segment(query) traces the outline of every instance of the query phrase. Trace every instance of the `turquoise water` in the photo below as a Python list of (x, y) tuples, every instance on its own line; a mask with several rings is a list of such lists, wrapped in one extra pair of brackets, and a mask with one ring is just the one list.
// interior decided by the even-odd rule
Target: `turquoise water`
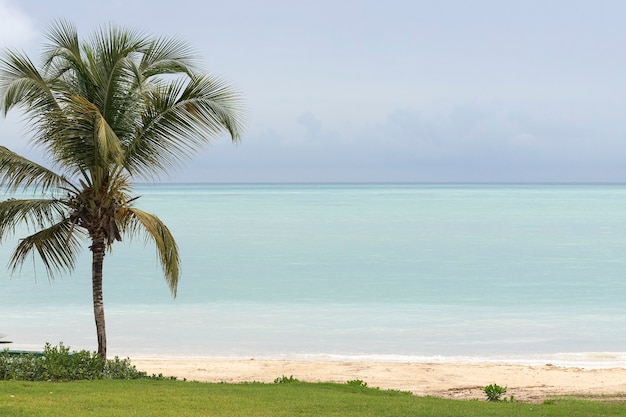
[[(140, 186), (138, 206), (160, 215), (175, 235), (182, 251), (183, 269), (177, 298), (173, 301), (160, 274), (154, 248), (140, 240), (116, 245), (105, 261), (105, 302), (110, 353), (122, 356), (164, 356), (306, 358), (357, 358), (395, 360), (467, 359), (577, 363), (587, 366), (626, 366), (626, 185), (215, 185), (197, 184)], [(30, 348), (63, 341), (74, 348), (96, 348), (91, 305), (89, 252), (85, 251), (74, 274), (49, 281), (41, 265), (27, 262), (21, 272), (10, 277), (4, 268), (0, 274), (0, 333), (9, 334), (16, 347)], [(10, 241), (0, 248), (1, 259), (7, 260), (13, 245)]]

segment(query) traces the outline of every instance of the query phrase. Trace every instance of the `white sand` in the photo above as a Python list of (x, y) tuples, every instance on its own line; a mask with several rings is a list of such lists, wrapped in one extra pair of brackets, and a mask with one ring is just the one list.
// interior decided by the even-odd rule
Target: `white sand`
[(473, 398), (486, 399), (483, 389), (486, 385), (494, 383), (508, 388), (506, 396), (513, 395), (516, 399), (524, 401), (540, 401), (551, 396), (584, 394), (599, 395), (604, 394), (611, 395), (615, 394), (626, 395), (626, 369), (621, 368), (588, 370), (577, 368), (566, 368), (548, 365), (538, 366), (495, 364), (365, 362), (300, 361), (280, 360), (213, 360), (191, 359), (132, 359), (132, 364), (143, 371), (196, 381), (237, 383), (255, 381), (269, 383), (282, 376), (293, 377), (306, 382), (335, 382), (342, 383), (357, 379), (364, 381), (371, 387), (409, 391), (416, 395), (466, 399)]

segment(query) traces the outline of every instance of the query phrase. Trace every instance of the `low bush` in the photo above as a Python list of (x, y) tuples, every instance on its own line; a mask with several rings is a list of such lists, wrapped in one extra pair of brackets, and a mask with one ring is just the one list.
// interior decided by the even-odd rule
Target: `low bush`
[(501, 401), (501, 397), (506, 393), (507, 389), (506, 387), (502, 387), (496, 384), (491, 384), (483, 388), (483, 390), (487, 396), (487, 400), (491, 402), (497, 402)]
[(287, 377), (283, 375), (282, 377), (279, 377), (274, 380), (274, 384), (282, 384), (295, 383), (300, 382), (299, 380), (293, 377), (293, 375), (289, 377)]
[(61, 343), (57, 346), (52, 346), (47, 342), (42, 353), (23, 353), (13, 354), (7, 349), (0, 353), (0, 380), (49, 381), (63, 381), (109, 379), (134, 379), (145, 378), (166, 379), (161, 375), (148, 376), (145, 372), (139, 371), (131, 364), (129, 359), (120, 359), (116, 357), (111, 360), (103, 360), (97, 353), (84, 350), (78, 351), (72, 351)]
[(368, 384), (365, 382), (359, 379), (354, 379), (356, 380), (349, 380), (346, 382), (348, 385), (362, 387), (366, 388)]

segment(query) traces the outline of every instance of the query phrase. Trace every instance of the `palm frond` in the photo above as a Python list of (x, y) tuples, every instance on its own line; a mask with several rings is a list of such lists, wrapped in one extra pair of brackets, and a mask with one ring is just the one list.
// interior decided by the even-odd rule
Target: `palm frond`
[(33, 116), (38, 120), (42, 118), (45, 114), (58, 110), (58, 104), (48, 82), (28, 57), (15, 51), (7, 50), (0, 58), (0, 92), (2, 92), (0, 103), (0, 108), (5, 115), (14, 106), (21, 105), (26, 114)]
[(133, 207), (127, 207), (120, 211), (118, 216), (122, 231), (127, 233), (132, 236), (143, 234), (147, 241), (151, 241), (155, 244), (164, 275), (166, 281), (173, 296), (176, 297), (180, 266), (180, 259), (177, 245), (172, 234), (167, 227), (158, 217), (154, 215)]
[(51, 42), (45, 46), (44, 54), (45, 64), (49, 64), (53, 59), (57, 57), (60, 51), (65, 51), (70, 53), (76, 60), (80, 58), (81, 51), (77, 29), (75, 25), (67, 20), (63, 19), (58, 19), (53, 22), (45, 33), (45, 37)]
[(33, 187), (35, 191), (40, 191), (45, 192), (51, 188), (59, 187), (67, 185), (67, 180), (62, 176), (14, 152), (3, 146), (0, 146), (0, 184), (8, 187), (9, 191), (14, 191), (23, 187)]
[(225, 80), (212, 76), (205, 75), (193, 78), (187, 87), (180, 101), (188, 107), (188, 111), (196, 116), (196, 122), (205, 126), (205, 131), (216, 134), (224, 130), (228, 131), (234, 142), (238, 141), (243, 130), (244, 107), (241, 95), (232, 89)]
[(0, 242), (5, 237), (13, 233), (19, 224), (24, 224), (29, 228), (44, 228), (64, 217), (64, 204), (58, 200), (52, 199), (9, 199), (0, 202)]
[(43, 56), (44, 60), (43, 68), (48, 81), (55, 91), (61, 92), (61, 98), (70, 95), (78, 95), (89, 96), (93, 80), (86, 63), (86, 59), (78, 35), (76, 28), (73, 24), (65, 20), (56, 20), (49, 28), (45, 35), (49, 42), (45, 47)]
[(17, 52), (8, 51), (0, 57), (0, 108), (6, 114), (10, 109), (19, 106), (23, 109), (25, 114), (29, 119), (29, 129), (33, 135), (31, 141), (37, 147), (50, 152), (51, 157), (55, 157), (53, 147), (67, 123), (67, 118), (63, 111), (59, 99), (60, 95), (54, 91), (58, 88), (58, 81), (52, 80), (48, 78), (36, 68), (29, 58)]
[(176, 38), (159, 37), (153, 40), (142, 50), (143, 54), (138, 70), (142, 77), (146, 79), (157, 75), (172, 74), (183, 74), (192, 75), (198, 59), (192, 48), (185, 42)]
[(141, 125), (133, 141), (128, 144), (126, 155), (126, 166), (131, 174), (146, 178), (166, 171), (197, 152), (200, 148), (222, 133), (229, 133), (233, 141), (238, 141), (242, 132), (243, 114), (243, 104), (240, 95), (221, 79), (207, 76), (199, 76), (186, 80), (176, 80), (158, 87), (151, 91), (146, 99), (147, 105)]
[(83, 236), (83, 232), (79, 229), (74, 228), (72, 223), (68, 218), (25, 238), (20, 241), (11, 257), (9, 264), (10, 268), (14, 271), (18, 269), (30, 255), (38, 254), (44, 265), (49, 276), (54, 277), (55, 272), (70, 272), (74, 269), (77, 256), (80, 252), (81, 247), (80, 240)]
[(61, 78), (68, 71), (79, 69), (84, 67), (78, 34), (75, 25), (65, 20), (56, 20), (49, 28), (45, 35), (50, 42), (44, 46), (44, 68), (51, 79), (56, 80)]
[(134, 69), (135, 61), (144, 47), (148, 44), (148, 40), (140, 32), (133, 30), (124, 30), (112, 25), (103, 28), (95, 34), (89, 46), (85, 46), (90, 52), (89, 56), (90, 72), (94, 78), (94, 85), (99, 95), (92, 97), (88, 97), (93, 103), (99, 107), (104, 117), (113, 125), (117, 125), (116, 121), (121, 114), (120, 99), (123, 103), (128, 104), (125, 100), (128, 92), (132, 92), (138, 84)]
[(110, 166), (118, 166), (122, 163), (124, 155), (119, 139), (100, 111), (98, 107), (83, 97), (74, 96), (67, 98), (66, 113), (70, 114), (72, 124), (67, 126), (63, 133), (69, 139), (57, 141), (57, 154), (62, 155), (62, 160), (68, 163), (84, 165), (91, 168), (104, 168)]

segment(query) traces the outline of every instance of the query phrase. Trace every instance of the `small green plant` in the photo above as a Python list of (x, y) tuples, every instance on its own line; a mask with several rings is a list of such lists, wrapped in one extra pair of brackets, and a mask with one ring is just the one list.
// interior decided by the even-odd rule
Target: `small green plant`
[(501, 397), (506, 393), (507, 389), (506, 387), (502, 387), (496, 384), (490, 384), (483, 389), (487, 397), (487, 400), (491, 402), (497, 402), (501, 401)]
[(405, 395), (412, 396), (413, 394), (411, 391), (395, 389), (388, 389), (383, 392), (386, 392), (392, 394)]
[(274, 380), (274, 384), (284, 384), (291, 383), (300, 382), (299, 380), (293, 377), (293, 375), (289, 377), (287, 377), (283, 375), (282, 377), (279, 377)]
[(347, 384), (352, 386), (367, 387), (367, 383), (359, 379), (354, 379), (356, 380), (350, 380), (346, 382)]

